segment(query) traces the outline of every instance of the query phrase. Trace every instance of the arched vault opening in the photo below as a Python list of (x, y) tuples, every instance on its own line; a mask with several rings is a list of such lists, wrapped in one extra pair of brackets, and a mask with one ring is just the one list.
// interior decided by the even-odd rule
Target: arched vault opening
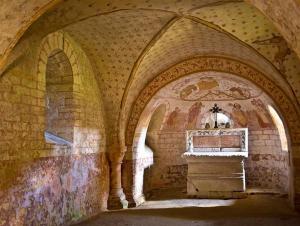
[[(288, 194), (292, 201), (293, 197), (293, 177), (289, 160), (291, 152), (282, 152), (282, 142), (280, 138), (280, 132), (272, 119), (267, 105), (276, 106), (282, 115), (289, 114), (293, 117), (285, 117), (286, 135), (290, 148), (297, 142), (297, 131), (292, 122), (296, 123), (297, 112), (293, 104), (280, 88), (258, 71), (242, 63), (231, 60), (212, 57), (200, 57), (191, 59), (176, 65), (159, 75), (143, 89), (132, 108), (130, 120), (127, 129), (126, 143), (129, 148), (123, 168), (123, 180), (127, 197), (133, 197), (133, 201), (138, 204), (144, 200), (143, 183), (147, 184), (147, 191), (151, 190), (149, 198), (155, 194), (155, 189), (160, 190), (164, 187), (176, 188), (178, 184), (180, 191), (173, 192), (180, 196), (185, 193), (182, 181), (186, 181), (185, 165), (180, 157), (185, 150), (185, 130), (205, 128), (209, 114), (209, 108), (216, 102), (220, 104), (226, 116), (230, 119), (230, 127), (235, 128), (245, 127), (249, 129), (249, 160), (245, 163), (247, 188), (255, 192), (271, 192)], [(146, 134), (149, 124), (151, 117), (155, 117), (154, 110), (163, 102), (168, 104), (168, 109), (164, 115), (158, 134)], [(147, 139), (146, 143), (151, 147), (160, 146), (160, 154), (153, 152), (149, 159), (140, 160), (141, 145), (145, 145), (145, 139), (151, 137), (160, 137), (155, 141)], [(151, 175), (145, 182), (144, 169), (150, 166), (152, 170)], [(161, 165), (155, 169), (156, 161)], [(277, 163), (271, 162), (275, 159), (280, 159)], [(152, 164), (143, 164), (150, 161)], [(131, 160), (127, 157), (131, 155)], [(171, 158), (175, 156), (180, 158)]]

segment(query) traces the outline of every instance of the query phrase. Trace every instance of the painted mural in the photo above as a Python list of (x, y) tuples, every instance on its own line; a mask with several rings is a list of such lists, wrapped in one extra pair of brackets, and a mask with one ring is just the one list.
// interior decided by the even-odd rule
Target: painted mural
[(266, 108), (265, 104), (260, 100), (262, 99), (253, 99), (251, 102), (253, 106), (255, 106), (256, 109), (255, 114), (257, 118), (257, 120), (261, 128), (267, 128), (272, 127), (272, 123), (273, 123), (269, 113), (267, 109)]
[(169, 97), (186, 101), (217, 101), (240, 100), (244, 100), (257, 97), (261, 94), (261, 90), (255, 89), (246, 82), (238, 78), (232, 78), (232, 76), (227, 75), (222, 75), (222, 80), (220, 80), (220, 76), (218, 73), (206, 72), (203, 76), (199, 77), (197, 74), (185, 79), (181, 80), (177, 82), (171, 87), (162, 94), (162, 97)]
[[(163, 123), (161, 127), (165, 130), (184, 131), (190, 129), (201, 129), (205, 128), (205, 124), (211, 122), (213, 119), (213, 114), (209, 110), (215, 102), (212, 101), (200, 102), (197, 101), (193, 102), (189, 102), (170, 99), (168, 102), (170, 106), (170, 111), (165, 114)], [(247, 127), (254, 130), (261, 129), (271, 129), (275, 128), (274, 124), (264, 103), (263, 102), (262, 98), (255, 98), (245, 101), (232, 101), (216, 102), (223, 109), (222, 113), (229, 118), (230, 127), (238, 128)]]
[(203, 129), (207, 123), (212, 121), (213, 117), (209, 110), (216, 102), (223, 110), (222, 113), (230, 119), (230, 127), (247, 127), (254, 130), (264, 128), (274, 128), (272, 120), (266, 107), (267, 97), (263, 95), (260, 89), (252, 85), (247, 81), (230, 75), (213, 72), (206, 72), (202, 77), (196, 74), (176, 81), (166, 87), (156, 95), (164, 100), (170, 106), (165, 115), (161, 128), (167, 130), (184, 131), (188, 129)]
[(203, 102), (195, 102), (189, 109), (187, 119), (187, 129), (191, 129), (196, 127), (197, 121), (197, 119), (201, 112), (201, 108), (204, 107), (202, 103)]
[(277, 48), (277, 50), (274, 56), (274, 62), (280, 71), (281, 72), (284, 74), (286, 73), (286, 70), (284, 62), (286, 60), (287, 56), (291, 54), (292, 53), (288, 46), (288, 44), (282, 36), (277, 36), (279, 35), (272, 34), (272, 37), (262, 40), (256, 40), (252, 43), (254, 44), (261, 45), (269, 45), (276, 46)]
[(228, 106), (232, 107), (231, 112), (231, 117), (234, 122), (236, 128), (237, 127), (247, 127), (248, 125), (248, 120), (246, 112), (242, 109), (242, 106), (238, 103), (229, 103)]
[(183, 120), (185, 123), (186, 117), (186, 113), (184, 113), (182, 109), (179, 107), (175, 107), (169, 114), (165, 122), (165, 125), (164, 125), (167, 130), (172, 130), (176, 131), (180, 130), (184, 130), (185, 128), (184, 124), (182, 124)]

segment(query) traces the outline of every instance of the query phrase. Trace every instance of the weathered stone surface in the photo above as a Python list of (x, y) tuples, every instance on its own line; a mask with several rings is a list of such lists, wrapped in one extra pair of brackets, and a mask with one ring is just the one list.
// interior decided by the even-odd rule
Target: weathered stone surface
[(99, 213), (107, 208), (106, 204), (109, 193), (109, 186), (103, 181), (108, 181), (109, 177), (109, 171), (105, 154), (104, 152), (99, 154), (76, 155), (55, 157), (48, 157), (25, 161), (19, 160), (14, 160), (0, 161), (0, 173), (1, 177), (0, 188), (1, 188), (0, 197), (1, 202), (0, 207), (0, 225), (64, 225)]
[[(1, 80), (1, 106), (0, 111), (1, 119), (0, 128), (1, 134), (0, 173), (1, 177), (0, 188), (1, 211), (0, 218), (0, 225), (64, 225), (106, 210), (109, 191), (109, 164), (106, 158), (105, 147), (105, 129), (102, 112), (101, 98), (90, 66), (86, 57), (78, 46), (72, 44), (71, 40), (63, 36), (60, 31), (45, 38), (39, 48), (33, 44), (33, 48), (37, 50), (30, 53), (31, 58), (21, 61), (20, 65), (9, 70)], [(61, 145), (54, 143), (48, 143), (44, 135), (48, 122), (53, 126), (56, 122), (49, 120), (50, 116), (46, 114), (46, 106), (45, 97), (47, 93), (46, 87), (51, 73), (61, 76), (56, 82), (57, 88), (53, 94), (62, 93), (56, 105), (51, 105), (51, 110), (58, 113), (63, 113), (60, 123), (66, 127), (60, 131), (56, 131), (57, 135), (64, 136), (61, 132), (66, 132), (71, 143), (67, 145)], [(63, 50), (65, 55), (56, 59), (57, 66), (53, 61), (49, 63), (48, 56), (55, 54), (61, 55)], [(71, 96), (73, 96), (74, 104), (71, 111), (67, 110)]]

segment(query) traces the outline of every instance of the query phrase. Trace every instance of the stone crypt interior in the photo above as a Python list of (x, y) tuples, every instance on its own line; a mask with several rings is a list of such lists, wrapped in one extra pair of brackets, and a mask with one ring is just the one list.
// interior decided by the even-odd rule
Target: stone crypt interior
[(0, 7), (0, 182), (0, 226), (41, 225), (140, 225), (173, 226), (186, 225), (300, 225), (300, 4), (299, 0), (245, 0), (124, 0), (120, 1), (94, 0), (2, 0)]

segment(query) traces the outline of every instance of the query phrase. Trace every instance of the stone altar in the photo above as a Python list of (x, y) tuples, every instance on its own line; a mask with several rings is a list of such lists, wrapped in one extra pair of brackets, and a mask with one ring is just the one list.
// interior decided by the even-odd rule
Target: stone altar
[(186, 132), (187, 151), (181, 156), (186, 159), (188, 164), (187, 189), (188, 196), (202, 198), (240, 198), (245, 197), (245, 182), (244, 159), (248, 157), (248, 128), (241, 128), (237, 129), (220, 129), (198, 130), (190, 130)]

